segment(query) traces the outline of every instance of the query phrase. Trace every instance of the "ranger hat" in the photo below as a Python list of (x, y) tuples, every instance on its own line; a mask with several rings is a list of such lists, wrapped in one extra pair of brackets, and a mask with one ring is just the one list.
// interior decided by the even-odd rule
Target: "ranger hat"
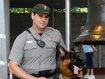
[(32, 8), (32, 12), (34, 12), (40, 14), (41, 14), (45, 13), (50, 14), (50, 8), (47, 6), (43, 4), (38, 4)]

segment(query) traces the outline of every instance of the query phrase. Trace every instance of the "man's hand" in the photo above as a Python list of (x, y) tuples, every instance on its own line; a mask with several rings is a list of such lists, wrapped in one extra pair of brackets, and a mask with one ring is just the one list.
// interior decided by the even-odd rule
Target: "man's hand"
[(40, 78), (36, 78), (39, 79), (49, 79), (44, 77), (38, 77)]

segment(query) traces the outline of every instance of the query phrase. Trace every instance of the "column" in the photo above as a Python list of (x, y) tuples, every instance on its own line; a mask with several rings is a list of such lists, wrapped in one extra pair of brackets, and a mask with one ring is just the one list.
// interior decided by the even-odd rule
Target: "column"
[(8, 75), (6, 74), (8, 74), (7, 69), (7, 59), (9, 52), (10, 45), (9, 47), (10, 44), (8, 43), (10, 42), (9, 37), (10, 36), (9, 33), (9, 0), (0, 0), (0, 79), (8, 79)]
[(65, 9), (66, 9), (65, 13), (66, 11), (65, 15), (66, 19), (65, 17), (66, 30), (66, 43), (67, 49), (69, 52), (70, 46), (70, 0), (65, 0)]

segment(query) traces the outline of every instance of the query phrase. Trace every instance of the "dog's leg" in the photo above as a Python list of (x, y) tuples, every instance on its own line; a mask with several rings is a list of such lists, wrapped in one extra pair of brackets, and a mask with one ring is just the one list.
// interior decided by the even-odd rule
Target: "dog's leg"
[(64, 79), (61, 73), (59, 76), (59, 79)]

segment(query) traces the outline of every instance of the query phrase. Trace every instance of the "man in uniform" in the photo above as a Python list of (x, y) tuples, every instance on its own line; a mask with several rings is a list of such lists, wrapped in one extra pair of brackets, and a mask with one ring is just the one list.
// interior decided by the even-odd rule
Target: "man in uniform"
[(49, 21), (50, 12), (50, 8), (44, 4), (37, 4), (37, 5), (33, 7), (32, 11), (31, 16), (33, 23), (32, 27), (27, 30), (26, 30), (18, 36), (15, 40), (10, 53), (9, 60), (9, 69), (11, 73), (15, 75), (14, 79), (54, 79), (55, 72), (56, 66), (57, 68), (56, 59), (56, 48), (58, 45), (63, 47), (65, 48), (64, 42), (63, 42), (61, 34), (59, 31), (53, 28), (47, 26), (47, 25)]

